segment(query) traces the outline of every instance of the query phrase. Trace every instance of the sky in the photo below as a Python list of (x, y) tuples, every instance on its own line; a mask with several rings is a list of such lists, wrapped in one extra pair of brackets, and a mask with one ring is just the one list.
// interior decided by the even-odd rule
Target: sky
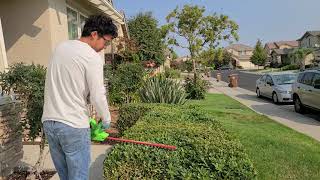
[[(261, 39), (263, 43), (284, 40), (297, 40), (303, 35), (305, 31), (314, 30), (320, 30), (320, 0), (114, 0), (114, 4), (117, 10), (122, 10), (125, 12), (127, 19), (132, 17), (141, 12), (151, 11), (153, 15), (159, 22), (159, 26), (166, 23), (165, 18), (176, 6), (182, 7), (185, 4), (204, 6), (207, 14), (215, 13), (228, 15), (230, 19), (234, 20), (239, 26), (239, 32), (240, 39), (237, 43), (245, 44), (253, 47), (258, 39)], [(179, 48), (175, 48), (175, 51), (181, 56), (187, 55), (189, 54), (187, 50)]]

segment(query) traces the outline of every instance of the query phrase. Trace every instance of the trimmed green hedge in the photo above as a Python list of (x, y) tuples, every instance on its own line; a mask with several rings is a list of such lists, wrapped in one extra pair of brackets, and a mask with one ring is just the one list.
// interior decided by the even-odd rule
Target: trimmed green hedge
[(174, 145), (178, 147), (177, 151), (173, 151), (137, 145), (127, 144), (117, 144), (104, 161), (104, 175), (106, 179), (255, 179), (256, 173), (252, 163), (245, 152), (241, 144), (233, 139), (221, 126), (219, 122), (216, 121), (202, 110), (195, 106), (153, 105), (133, 104), (122, 107), (120, 114), (120, 118), (118, 122), (122, 123), (122, 129), (128, 129), (123, 133), (125, 138)]
[(117, 129), (118, 129), (120, 134), (122, 135), (124, 131), (133, 126), (139, 118), (143, 116), (145, 113), (151, 109), (151, 107), (146, 104), (135, 103), (133, 104), (126, 104), (122, 106), (119, 110), (119, 118), (117, 122)]
[(164, 74), (166, 78), (168, 78), (177, 79), (181, 77), (181, 71), (179, 70), (174, 69), (170, 68), (165, 68), (165, 70)]
[(292, 64), (288, 65), (281, 67), (281, 70), (285, 71), (288, 70), (296, 70), (300, 68), (300, 66), (295, 64)]

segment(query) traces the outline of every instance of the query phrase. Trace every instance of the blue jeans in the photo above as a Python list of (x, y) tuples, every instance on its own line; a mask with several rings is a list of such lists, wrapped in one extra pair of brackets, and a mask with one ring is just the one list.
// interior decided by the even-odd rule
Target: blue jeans
[(49, 121), (44, 121), (43, 125), (45, 134), (48, 140), (51, 156), (55, 167), (58, 173), (61, 180), (89, 180), (90, 151), (90, 143), (91, 145), (90, 136), (90, 128), (74, 128), (63, 123), (55, 121), (47, 120)]

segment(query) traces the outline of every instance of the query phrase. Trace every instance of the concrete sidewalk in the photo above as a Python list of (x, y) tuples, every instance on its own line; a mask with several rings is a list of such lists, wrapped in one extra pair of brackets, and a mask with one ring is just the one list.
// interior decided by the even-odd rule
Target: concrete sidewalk
[(210, 91), (217, 91), (222, 93), (236, 100), (250, 108), (256, 112), (265, 115), (274, 120), (295, 130), (302, 133), (307, 135), (319, 141), (320, 141), (320, 121), (307, 117), (301, 114), (295, 113), (293, 106), (276, 105), (264, 99), (257, 98), (255, 93), (241, 88), (230, 88), (226, 82), (217, 82), (215, 78), (210, 78), (211, 88), (215, 89)]
[[(90, 180), (92, 179), (97, 180), (103, 180), (103, 162), (105, 158), (107, 153), (110, 152), (113, 146), (109, 145), (91, 145), (91, 154), (90, 175)], [(20, 168), (24, 169), (35, 164), (39, 155), (39, 146), (37, 145), (24, 145), (23, 148), (24, 153), (23, 158), (20, 164)], [(45, 156), (44, 166), (43, 166), (45, 170), (55, 170), (51, 157), (51, 156), (48, 150), (48, 146), (45, 149), (46, 158)], [(59, 180), (59, 177), (57, 173), (50, 179), (55, 180)]]

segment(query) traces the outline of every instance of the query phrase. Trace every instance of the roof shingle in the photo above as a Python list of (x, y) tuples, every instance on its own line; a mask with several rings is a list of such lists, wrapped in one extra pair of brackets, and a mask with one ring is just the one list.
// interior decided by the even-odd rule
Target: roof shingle
[(272, 42), (266, 43), (266, 46), (270, 49), (277, 49), (281, 46), (283, 45), (287, 45), (292, 47), (295, 48), (293, 47), (297, 47), (299, 46), (299, 42), (297, 41), (279, 41), (275, 42)]
[(233, 49), (237, 51), (244, 51), (244, 50), (248, 51), (252, 51), (255, 49), (247, 45), (241, 44), (233, 44), (228, 46), (224, 49), (228, 49), (226, 50), (231, 49)]

